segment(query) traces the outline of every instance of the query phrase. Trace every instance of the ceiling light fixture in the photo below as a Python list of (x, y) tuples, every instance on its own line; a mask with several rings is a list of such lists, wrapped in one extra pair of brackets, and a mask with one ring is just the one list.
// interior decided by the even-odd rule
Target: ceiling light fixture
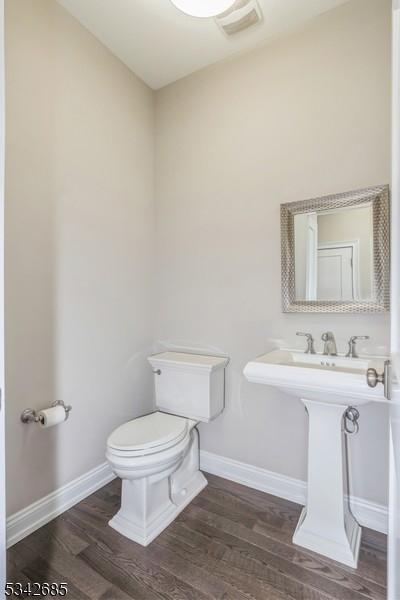
[(175, 7), (186, 14), (191, 16), (203, 18), (208, 17), (214, 17), (222, 13), (228, 9), (234, 4), (236, 0), (171, 0)]

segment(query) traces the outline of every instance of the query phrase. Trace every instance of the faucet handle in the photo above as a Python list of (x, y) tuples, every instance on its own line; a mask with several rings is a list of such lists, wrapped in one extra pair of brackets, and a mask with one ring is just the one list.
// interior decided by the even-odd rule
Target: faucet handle
[(349, 349), (347, 354), (346, 355), (347, 358), (358, 358), (358, 355), (356, 351), (356, 344), (357, 340), (366, 340), (370, 339), (370, 336), (351, 336), (349, 340)]
[(296, 335), (306, 337), (307, 343), (307, 348), (304, 353), (311, 354), (315, 354), (314, 341), (314, 339), (311, 333), (297, 332), (296, 331)]
[(296, 332), (296, 336), (301, 336), (306, 337), (307, 341), (309, 340), (313, 340), (313, 337), (311, 333), (301, 332)]

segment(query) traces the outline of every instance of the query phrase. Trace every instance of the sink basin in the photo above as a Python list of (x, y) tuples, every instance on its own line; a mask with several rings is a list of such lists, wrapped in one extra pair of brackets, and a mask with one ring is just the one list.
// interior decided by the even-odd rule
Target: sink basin
[(279, 349), (270, 352), (248, 363), (244, 370), (245, 377), (251, 382), (276, 387), (302, 401), (306, 408), (309, 420), (307, 504), (303, 509), (293, 539), (294, 543), (329, 557), (352, 567), (357, 567), (361, 536), (361, 528), (351, 512), (346, 487), (346, 447), (343, 441), (343, 424), (348, 406), (362, 405), (372, 401), (386, 402), (382, 386), (371, 388), (367, 386), (366, 373), (368, 368), (375, 368), (379, 374), (383, 372), (385, 357), (348, 358), (343, 356), (332, 356), (305, 354), (295, 350)]
[(330, 357), (319, 354), (306, 354), (295, 350), (279, 349), (263, 355), (248, 363), (244, 370), (244, 375), (250, 382), (271, 385), (299, 398), (306, 397), (307, 399), (340, 404), (358, 406), (371, 401), (386, 402), (381, 386), (374, 388), (368, 387), (366, 381), (366, 372), (368, 368), (375, 368), (379, 373), (384, 371), (384, 357), (375, 357), (349, 358), (343, 356)]

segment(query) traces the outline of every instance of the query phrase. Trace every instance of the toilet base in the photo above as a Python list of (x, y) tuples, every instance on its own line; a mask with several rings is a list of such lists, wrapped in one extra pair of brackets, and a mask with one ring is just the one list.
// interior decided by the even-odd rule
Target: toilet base
[[(136, 476), (141, 472), (135, 470), (131, 472), (131, 477), (122, 479), (121, 507), (119, 511), (110, 521), (109, 525), (126, 537), (144, 546), (150, 544), (207, 485), (207, 481), (199, 467), (199, 444), (197, 428), (193, 427), (185, 440), (178, 445), (177, 453), (170, 456), (167, 452), (158, 456), (159, 463), (147, 470), (148, 474), (141, 477)], [(132, 478), (133, 473), (137, 478)]]
[[(157, 495), (167, 498), (163, 503), (161, 509), (150, 517), (146, 519), (146, 515), (140, 515), (130, 510), (129, 504), (125, 503), (125, 510), (122, 505), (120, 511), (109, 521), (109, 525), (121, 534), (135, 542), (143, 546), (149, 545), (165, 528), (169, 526), (190, 502), (207, 486), (208, 482), (201, 471), (197, 471), (184, 489), (184, 494), (180, 494), (179, 504), (172, 502), (169, 497), (168, 491), (169, 483), (168, 478), (151, 485), (151, 493), (153, 501)], [(129, 500), (126, 496), (128, 496), (140, 494), (144, 503), (148, 498), (149, 491), (148, 486), (149, 482), (147, 479), (136, 481), (123, 481), (125, 495), (125, 500)]]

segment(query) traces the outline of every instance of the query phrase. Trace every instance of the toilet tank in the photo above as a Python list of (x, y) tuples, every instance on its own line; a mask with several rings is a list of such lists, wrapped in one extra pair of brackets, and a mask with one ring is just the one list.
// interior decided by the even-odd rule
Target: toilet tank
[(225, 390), (225, 368), (228, 363), (229, 358), (168, 351), (150, 356), (148, 359), (153, 369), (155, 380), (156, 406), (159, 410), (198, 421), (209, 422), (220, 414), (224, 410)]

